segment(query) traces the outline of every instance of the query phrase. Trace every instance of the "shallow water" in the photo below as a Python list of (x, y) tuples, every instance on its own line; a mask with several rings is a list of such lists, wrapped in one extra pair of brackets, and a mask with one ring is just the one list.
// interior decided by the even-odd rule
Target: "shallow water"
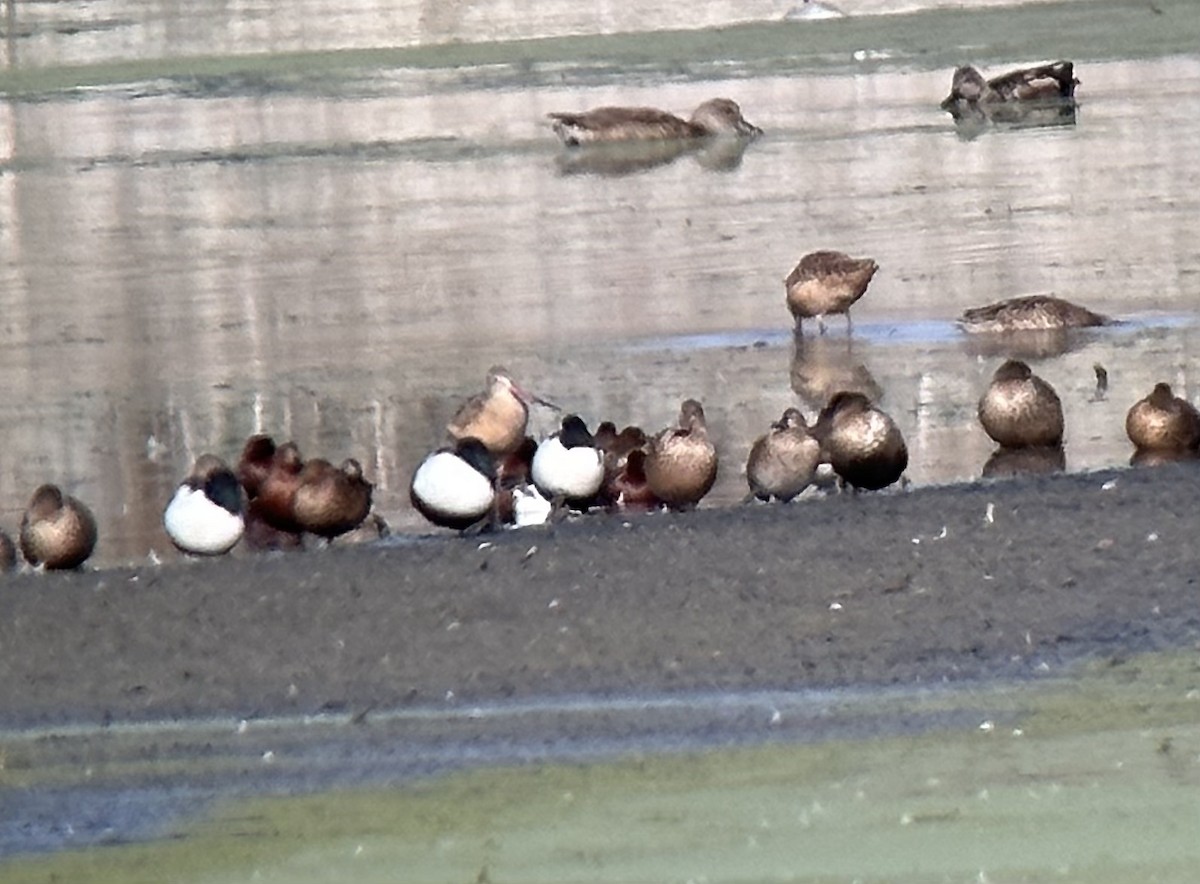
[[(1200, 243), (1195, 236), (1200, 173), (1186, 158), (1197, 141), (1200, 59), (1192, 54), (1200, 18), (1184, 0), (1146, 8), (1103, 2), (1052, 4), (1006, 12), (941, 12), (806, 23), (770, 21), (706, 30), (422, 48), (445, 30), (367, 39), (367, 25), (339, 29), (328, 7), (299, 10), (294, 34), (269, 12), (210, 4), (172, 30), (169, 15), (129, 25), (138, 8), (68, 3), (17, 9), (8, 37), (0, 122), (0, 367), (9, 393), (0, 404), (0, 524), (11, 531), (33, 486), (55, 480), (94, 506), (102, 527), (98, 564), (171, 553), (159, 526), (162, 507), (195, 454), (210, 450), (234, 458), (244, 437), (261, 429), (335, 460), (356, 455), (375, 483), (378, 509), (399, 530), (425, 530), (407, 502), (407, 479), (460, 401), (480, 388), (489, 365), (505, 363), (525, 385), (594, 421), (666, 426), (684, 396), (703, 399), (723, 461), (711, 505), (743, 497), (742, 465), (752, 440), (789, 404), (812, 409), (837, 386), (861, 385), (877, 393), (907, 436), (914, 483), (977, 478), (992, 448), (974, 420), (974, 404), (1002, 353), (962, 337), (949, 322), (964, 308), (1019, 294), (1050, 291), (1134, 322), (1069, 340), (1067, 352), (1031, 360), (1067, 404), (1069, 470), (1127, 462), (1123, 412), (1161, 378), (1196, 400), (1196, 301), (1200, 286)], [(768, 134), (738, 156), (687, 155), (634, 174), (580, 174), (543, 124), (545, 112), (619, 102), (686, 110), (713, 94), (731, 95)], [(1077, 59), (1081, 104), (1076, 126), (963, 134), (937, 108), (953, 65), (969, 55), (990, 69), (1069, 51)], [(882, 266), (847, 335), (836, 319), (829, 334), (794, 345), (781, 280), (802, 253), (823, 246), (874, 256)], [(511, 32), (524, 38), (573, 31), (550, 13)], [(94, 18), (96, 27), (46, 26), (49, 10)], [(1094, 362), (1109, 369), (1109, 397), (1093, 402)], [(228, 16), (228, 35), (213, 41), (213, 17)], [(549, 432), (554, 414), (535, 413), (534, 428)], [(1071, 34), (1054, 48), (1046, 32)], [(207, 47), (204, 57), (165, 59)]]

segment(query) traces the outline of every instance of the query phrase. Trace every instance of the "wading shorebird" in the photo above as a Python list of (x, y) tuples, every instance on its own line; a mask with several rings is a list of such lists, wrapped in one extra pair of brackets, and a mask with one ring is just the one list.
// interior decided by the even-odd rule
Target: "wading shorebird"
[(1043, 447), (1057, 447), (1063, 443), (1064, 420), (1061, 402), (1057, 394), (1049, 384), (1033, 373), (1025, 362), (1010, 359), (997, 368), (990, 384), (978, 403), (978, 417), (985, 432), (999, 445), (1006, 448)]
[(436, 525), (462, 531), (496, 519), (496, 493), (495, 462), (486, 445), (478, 439), (468, 437), (428, 455), (417, 468), (410, 484), (410, 499), (413, 505), (427, 520)]
[(56, 485), (44, 484), (35, 491), (24, 514), (20, 528), (19, 539), (22, 554), (30, 565), (51, 570), (61, 570), (79, 568), (93, 552), (97, 539), (97, 526), (93, 515), (87, 506), (72, 496), (64, 495)]
[(1200, 448), (1200, 413), (1184, 398), (1175, 396), (1168, 383), (1161, 382), (1156, 384), (1151, 393), (1134, 404), (1127, 413), (1125, 424), (1127, 436), (1139, 452), (1158, 452), (1177, 453), (1194, 452)]
[(820, 460), (821, 445), (810, 432), (803, 414), (797, 408), (787, 408), (766, 434), (758, 438), (751, 447), (746, 466), (746, 476), (750, 491), (745, 502), (757, 499), (768, 502), (772, 497), (788, 503), (810, 484)]
[(856, 489), (877, 490), (889, 486), (901, 478), (908, 464), (907, 448), (900, 430), (889, 415), (873, 405), (867, 397), (859, 393), (845, 391), (835, 394), (822, 411), (811, 432), (821, 444), (821, 459), (829, 464), (842, 482)]
[(752, 137), (762, 134), (762, 130), (746, 121), (738, 104), (728, 98), (716, 98), (703, 102), (687, 120), (658, 109), (642, 107), (602, 107), (580, 113), (554, 112), (547, 115), (552, 121), (553, 130), (566, 145), (573, 146), (608, 142), (695, 139), (721, 135)]
[(513, 380), (505, 368), (496, 365), (488, 373), (485, 391), (473, 397), (462, 406), (447, 425), (447, 432), (452, 440), (475, 438), (484, 444), (493, 456), (500, 458), (516, 450), (524, 442), (529, 405), (535, 403), (558, 409), (553, 404), (526, 391)]
[(803, 319), (816, 317), (821, 334), (825, 329), (823, 317), (834, 314), (845, 314), (847, 321), (847, 330), (852, 329), (850, 307), (862, 297), (878, 268), (877, 262), (869, 258), (854, 258), (839, 251), (821, 250), (805, 255), (785, 280), (786, 302), (795, 320), (796, 331), (801, 331)]
[(180, 484), (164, 511), (163, 524), (168, 537), (181, 552), (196, 556), (214, 556), (229, 552), (242, 538), (245, 528), (245, 509), (242, 487), (234, 473), (218, 456), (205, 454), (197, 458), (190, 473)]
[(678, 510), (694, 508), (713, 486), (718, 472), (718, 455), (708, 436), (705, 416), (701, 404), (692, 398), (682, 403), (677, 425), (663, 430), (649, 441), (644, 465), (647, 483), (651, 492), (668, 507)]

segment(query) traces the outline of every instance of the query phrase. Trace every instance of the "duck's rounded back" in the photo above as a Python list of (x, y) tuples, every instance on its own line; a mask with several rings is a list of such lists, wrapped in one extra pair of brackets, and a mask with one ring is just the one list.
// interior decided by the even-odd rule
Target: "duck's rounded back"
[(810, 432), (803, 414), (797, 408), (788, 408), (766, 434), (758, 438), (752, 446), (747, 460), (746, 475), (751, 494), (765, 502), (774, 497), (786, 503), (802, 492), (811, 482), (820, 458), (820, 444)]
[(82, 565), (93, 552), (98, 534), (95, 519), (89, 508), (72, 496), (66, 495), (55, 485), (47, 484), (39, 487), (34, 493), (23, 517), (19, 537), (22, 554), (31, 565), (52, 569), (73, 569)]
[(1063, 444), (1064, 420), (1061, 402), (1057, 394), (1049, 384), (1033, 373), (1027, 364), (1018, 360), (1008, 360), (997, 369), (989, 386), (978, 403), (978, 417), (986, 433), (1000, 446), (1010, 448), (1033, 447), (1053, 447)]
[(892, 484), (900, 479), (908, 465), (908, 452), (902, 434), (890, 415), (873, 405), (867, 397), (859, 393), (843, 391), (834, 395), (821, 413), (812, 431), (821, 445), (821, 456), (844, 482), (863, 490), (878, 490)]
[(205, 453), (197, 458), (190, 473), (180, 484), (164, 510), (163, 523), (167, 535), (180, 551), (193, 555), (221, 555), (232, 549), (243, 536), (245, 527), (245, 511), (242, 485), (235, 474), (219, 457)]
[(1155, 386), (1150, 394), (1133, 405), (1127, 413), (1125, 425), (1127, 435), (1137, 449), (1145, 451), (1176, 452), (1194, 451), (1200, 447), (1200, 413), (1185, 399), (1175, 396), (1169, 384), (1161, 382)]
[(467, 437), (457, 441), (454, 446), (441, 449), (427, 456), (414, 472), (410, 487), (410, 499), (414, 507), (432, 524), (463, 531), (478, 523), (491, 512), (496, 501), (495, 462), (486, 445), (478, 439)]
[(363, 477), (361, 465), (354, 459), (346, 459), (339, 469), (320, 457), (306, 462), (300, 472), (293, 507), (295, 521), (304, 531), (331, 539), (354, 529), (366, 518), (370, 510), (373, 486)]

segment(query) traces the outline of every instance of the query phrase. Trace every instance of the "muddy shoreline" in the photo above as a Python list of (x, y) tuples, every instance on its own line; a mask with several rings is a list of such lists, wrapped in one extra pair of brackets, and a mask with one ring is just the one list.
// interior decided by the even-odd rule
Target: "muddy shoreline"
[(0, 586), (0, 726), (11, 729), (172, 719), (309, 715), (552, 696), (769, 688), (789, 690), (856, 685), (916, 685), (968, 678), (1053, 671), (1063, 663), (1096, 654), (1118, 655), (1200, 641), (1194, 508), (1200, 473), (1188, 464), (1165, 467), (919, 489), (908, 493), (833, 497), (780, 506), (738, 507), (626, 518), (595, 516), (556, 526), (471, 539), (444, 536), (303, 554), (54, 575), (10, 575)]

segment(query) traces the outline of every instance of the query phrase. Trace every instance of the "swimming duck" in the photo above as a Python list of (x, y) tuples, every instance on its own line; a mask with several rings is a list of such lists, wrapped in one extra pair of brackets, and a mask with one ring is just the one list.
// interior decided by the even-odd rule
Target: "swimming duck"
[(29, 564), (43, 567), (48, 570), (78, 568), (92, 554), (97, 540), (97, 529), (94, 517), (87, 506), (72, 496), (64, 495), (56, 485), (44, 484), (35, 491), (22, 519), (19, 537), (22, 553)]
[(750, 137), (762, 134), (762, 130), (746, 121), (737, 103), (724, 97), (703, 101), (688, 121), (659, 109), (640, 107), (602, 107), (580, 113), (554, 112), (547, 115), (553, 122), (551, 127), (567, 146), (575, 146), (592, 143), (649, 140), (693, 139), (721, 135)]
[(797, 408), (788, 408), (766, 433), (753, 443), (747, 460), (746, 475), (750, 490), (747, 502), (756, 498), (767, 502), (773, 497), (783, 502), (789, 502), (808, 486), (820, 461), (821, 445), (810, 433), (804, 416)]
[(496, 365), (488, 373), (485, 391), (471, 398), (458, 411), (446, 427), (451, 440), (474, 438), (482, 442), (494, 456), (501, 457), (516, 450), (524, 440), (530, 404), (537, 403), (556, 408), (553, 404), (526, 391), (515, 382), (505, 368)]
[(1102, 326), (1113, 322), (1110, 318), (1063, 299), (1048, 295), (1032, 295), (1012, 298), (964, 311), (956, 322), (962, 330), (969, 333), (998, 333), (1040, 331)]
[(306, 532), (330, 539), (346, 533), (358, 527), (366, 518), (370, 510), (373, 486), (363, 476), (361, 464), (353, 458), (345, 460), (338, 468), (320, 457), (305, 462), (298, 475), (298, 482), (293, 501), (293, 517), (297, 525)]
[(424, 517), (435, 525), (464, 531), (493, 516), (496, 497), (494, 459), (486, 445), (478, 439), (466, 437), (427, 456), (414, 473), (410, 486), (410, 499), (414, 506)]
[(1170, 385), (1161, 382), (1156, 384), (1151, 393), (1134, 404), (1127, 413), (1125, 425), (1127, 436), (1139, 451), (1174, 452), (1191, 452), (1200, 449), (1200, 412), (1185, 399), (1174, 395)]
[(939, 105), (957, 120), (978, 118), (1001, 121), (1017, 121), (1029, 107), (1045, 107), (1049, 105), (1074, 111), (1074, 90), (1078, 82), (1073, 75), (1073, 64), (1069, 60), (1018, 69), (986, 81), (978, 70), (969, 65), (960, 66), (954, 72), (951, 92)]
[(805, 255), (785, 280), (786, 298), (787, 304), (795, 319), (797, 332), (801, 329), (803, 319), (816, 317), (822, 334), (824, 330), (823, 316), (843, 313), (847, 318), (847, 328), (851, 327), (849, 309), (865, 292), (878, 267), (874, 260), (867, 258), (853, 258), (839, 251), (820, 250)]
[(878, 490), (892, 484), (901, 478), (908, 463), (907, 448), (901, 432), (891, 417), (876, 407), (861, 393), (843, 391), (834, 395), (822, 411), (811, 431), (820, 443), (822, 461), (829, 463), (842, 482), (857, 489)]
[(164, 511), (163, 522), (167, 535), (179, 550), (190, 555), (221, 555), (232, 549), (242, 537), (245, 529), (243, 491), (237, 477), (221, 459), (211, 454), (204, 454), (196, 460), (190, 473), (180, 484)]
[(0, 573), (13, 570), (16, 566), (17, 560), (15, 544), (6, 532), (0, 529)]
[(531, 465), (532, 479), (539, 492), (556, 508), (562, 504), (586, 507), (595, 499), (602, 486), (605, 474), (603, 455), (584, 421), (578, 415), (568, 415), (562, 419), (560, 431), (547, 438), (538, 446)]
[(1032, 372), (1025, 362), (1009, 359), (996, 369), (992, 381), (978, 403), (978, 417), (986, 433), (1002, 447), (1011, 448), (1034, 447), (1057, 447), (1063, 442), (1064, 418), (1060, 399), (1052, 387)]
[(677, 426), (664, 429), (649, 441), (644, 466), (648, 487), (655, 497), (672, 509), (692, 509), (712, 487), (716, 479), (718, 468), (717, 452), (708, 437), (704, 412), (700, 403), (692, 398), (682, 403)]

